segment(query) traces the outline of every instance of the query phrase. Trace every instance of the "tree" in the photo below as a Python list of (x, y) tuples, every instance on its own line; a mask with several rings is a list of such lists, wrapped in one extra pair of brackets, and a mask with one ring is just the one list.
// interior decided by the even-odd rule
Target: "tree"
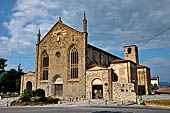
[(19, 94), (20, 88), (21, 75), (24, 74), (22, 71), (21, 67), (20, 69), (21, 65), (20, 63), (18, 66), (18, 70), (12, 69), (11, 69), (5, 73), (1, 79), (0, 78), (0, 83), (3, 87), (3, 91), (4, 93), (9, 92), (18, 92)]
[(21, 70), (21, 64), (18, 65), (18, 69), (17, 73), (18, 79), (16, 81), (16, 89), (18, 92), (19, 95), (20, 93), (20, 87), (21, 79), (21, 75), (25, 74), (24, 73), (22, 68)]
[(0, 59), (0, 74), (1, 74), (6, 70), (4, 68), (7, 66), (6, 61), (7, 63), (7, 59), (1, 58)]
[(15, 92), (16, 90), (16, 80), (18, 79), (17, 72), (15, 69), (12, 69), (10, 70), (6, 73), (4, 74), (0, 81), (1, 85), (5, 88), (3, 88), (3, 92), (6, 92), (4, 93), (9, 92)]
[(23, 69), (21, 69), (21, 64), (19, 64), (18, 67), (18, 74), (22, 75), (23, 73)]

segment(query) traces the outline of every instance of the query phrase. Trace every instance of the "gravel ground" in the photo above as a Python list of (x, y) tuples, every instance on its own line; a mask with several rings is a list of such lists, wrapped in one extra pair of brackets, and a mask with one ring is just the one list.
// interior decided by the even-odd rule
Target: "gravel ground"
[(142, 96), (142, 100), (170, 100), (170, 93), (169, 95), (167, 94), (162, 94), (158, 95), (149, 95), (145, 96), (147, 95)]

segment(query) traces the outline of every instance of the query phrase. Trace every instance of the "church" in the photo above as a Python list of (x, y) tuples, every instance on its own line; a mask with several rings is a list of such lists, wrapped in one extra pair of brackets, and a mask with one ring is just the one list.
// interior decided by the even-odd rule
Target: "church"
[(87, 43), (88, 38), (87, 25), (87, 20), (84, 12), (83, 27), (83, 33), (69, 26), (65, 25), (62, 21), (60, 16), (58, 21), (44, 37), (40, 40), (41, 35), (39, 30), (37, 37), (36, 50), (36, 57), (35, 72), (29, 72), (21, 77), (21, 94), (28, 90), (35, 90), (39, 88), (44, 89), (46, 96), (51, 96), (59, 98), (65, 100), (72, 98), (73, 100), (82, 98), (89, 99), (106, 99), (112, 101), (132, 101), (136, 102), (137, 95), (148, 95), (151, 93), (150, 76), (150, 68), (139, 64), (138, 52), (138, 48), (136, 45), (124, 46), (124, 59), (121, 58), (105, 51)]

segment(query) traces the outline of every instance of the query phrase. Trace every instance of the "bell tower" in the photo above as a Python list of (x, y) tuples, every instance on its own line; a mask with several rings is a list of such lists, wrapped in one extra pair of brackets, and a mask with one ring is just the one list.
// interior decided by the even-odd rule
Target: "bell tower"
[(138, 47), (135, 45), (132, 45), (128, 46), (124, 46), (124, 57), (126, 60), (130, 60), (137, 64), (139, 64), (138, 51)]

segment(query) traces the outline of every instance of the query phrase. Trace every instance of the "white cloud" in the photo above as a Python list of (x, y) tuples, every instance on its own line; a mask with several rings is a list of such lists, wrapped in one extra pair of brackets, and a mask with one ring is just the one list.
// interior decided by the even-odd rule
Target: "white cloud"
[(3, 57), (3, 55), (7, 55), (8, 51), (8, 47), (6, 45), (8, 44), (9, 38), (8, 37), (0, 36), (0, 57)]
[[(168, 0), (160, 1), (155, 2), (155, 0), (144, 0), (140, 1), (132, 0), (91, 0), (87, 1), (77, 0), (32, 0), (31, 2), (27, 0), (18, 0), (11, 16), (11, 20), (8, 22), (4, 22), (4, 26), (9, 30), (11, 37), (5, 39), (0, 41), (0, 54), (6, 54), (11, 51), (15, 51), (19, 53), (27, 54), (31, 54), (35, 51), (36, 35), (39, 28), (41, 29), (42, 37), (46, 34), (57, 21), (59, 16), (62, 16), (63, 23), (67, 24), (81, 31), (82, 31), (82, 19), (83, 11), (86, 11), (87, 15), (88, 22), (89, 42), (101, 48), (105, 48), (108, 50), (120, 50), (124, 48), (122, 46), (134, 44), (140, 45), (142, 41), (143, 42), (147, 40), (158, 33), (167, 28), (170, 22), (170, 16), (169, 11), (170, 9)], [(161, 48), (170, 47), (170, 39), (169, 41), (170, 32), (167, 33), (144, 45), (142, 48), (143, 49)]]
[(0, 36), (0, 42), (1, 40), (4, 44), (7, 40), (8, 42), (8, 37), (2, 36)]
[[(19, 70), (18, 69), (18, 65), (14, 64), (8, 64), (6, 68), (5, 66), (5, 70), (7, 70), (7, 71), (11, 69)], [(31, 70), (27, 68), (29, 67), (26, 67), (22, 65), (21, 66), (20, 68), (24, 71), (22, 72), (29, 72)]]
[(8, 64), (6, 68), (5, 66), (5, 70), (16, 69), (17, 71), (18, 67), (18, 66), (14, 64), (9, 64), (9, 66)]
[(170, 60), (159, 57), (154, 57), (156, 58), (152, 58), (147, 61), (144, 62), (145, 65), (149, 65), (151, 67), (161, 67), (159, 68), (167, 67), (165, 68), (170, 67)]

